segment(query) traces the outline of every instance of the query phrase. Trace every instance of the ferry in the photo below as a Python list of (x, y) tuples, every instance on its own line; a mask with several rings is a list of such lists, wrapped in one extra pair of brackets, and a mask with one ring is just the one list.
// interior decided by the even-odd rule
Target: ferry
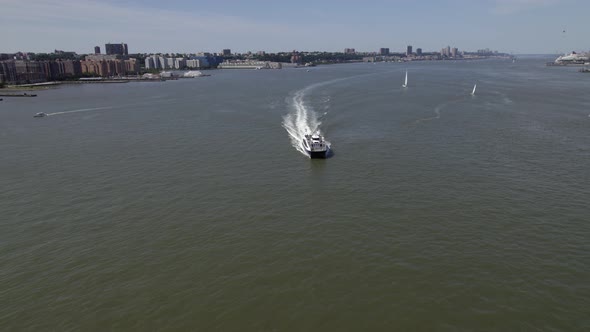
[(330, 148), (329, 142), (325, 141), (323, 136), (318, 133), (312, 134), (314, 135), (309, 134), (305, 135), (303, 140), (302, 145), (307, 154), (312, 158), (327, 158)]

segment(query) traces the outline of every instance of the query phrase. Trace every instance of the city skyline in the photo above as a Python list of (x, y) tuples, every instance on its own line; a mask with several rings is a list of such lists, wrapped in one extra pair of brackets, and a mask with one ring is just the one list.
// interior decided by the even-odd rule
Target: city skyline
[(194, 4), (188, 1), (169, 1), (165, 5), (155, 1), (71, 1), (32, 0), (25, 2), (14, 0), (2, 0), (0, 18), (0, 37), (4, 41), (0, 53), (19, 52), (48, 52), (57, 49), (92, 54), (94, 46), (104, 43), (124, 41), (130, 45), (129, 53), (176, 52), (219, 52), (227, 47), (238, 53), (262, 51), (273, 52), (293, 50), (342, 52), (343, 48), (352, 47), (358, 52), (378, 52), (380, 48), (388, 48), (393, 52), (403, 52), (409, 44), (427, 51), (436, 51), (448, 45), (457, 45), (460, 49), (472, 51), (483, 48), (489, 48), (511, 53), (561, 53), (590, 48), (585, 38), (586, 19), (583, 13), (590, 9), (590, 4), (573, 0), (492, 0), (474, 4), (465, 0), (453, 0), (442, 3), (428, 0), (417, 3), (374, 1), (371, 5), (345, 4), (334, 1), (311, 2), (307, 0), (277, 4), (269, 1), (253, 1), (245, 3), (226, 1), (223, 6), (213, 3)]

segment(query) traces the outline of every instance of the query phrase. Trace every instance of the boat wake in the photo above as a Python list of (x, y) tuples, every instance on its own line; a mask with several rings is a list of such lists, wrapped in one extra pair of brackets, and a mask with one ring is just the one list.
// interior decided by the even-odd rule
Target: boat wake
[[(304, 135), (316, 132), (323, 135), (320, 129), (322, 122), (328, 113), (326, 110), (329, 109), (329, 103), (331, 99), (330, 95), (325, 95), (320, 101), (325, 104), (322, 110), (326, 111), (321, 114), (315, 111), (314, 108), (305, 102), (306, 96), (315, 89), (319, 87), (334, 84), (343, 81), (361, 77), (379, 74), (386, 74), (390, 72), (385, 72), (381, 73), (373, 73), (363, 74), (340, 78), (312, 84), (300, 90), (296, 91), (288, 102), (291, 108), (290, 112), (284, 116), (282, 125), (288, 133), (293, 147), (302, 154), (307, 155), (302, 145)], [(325, 141), (328, 145), (331, 143)]]
[[(428, 121), (439, 119), (441, 118), (441, 111), (450, 105), (458, 103), (463, 101), (466, 100), (466, 97), (461, 97), (450, 101), (441, 103), (434, 108), (434, 113), (435, 115), (431, 117), (423, 118), (416, 120), (415, 123), (416, 124), (423, 122)], [(471, 94), (470, 97), (472, 97)]]
[[(292, 109), (288, 114), (284, 116), (282, 125), (286, 130), (290, 137), (292, 145), (295, 149), (305, 155), (307, 154), (302, 145), (304, 135), (317, 132), (321, 134), (320, 126), (328, 113), (327, 111), (319, 115), (310, 105), (305, 103), (305, 99), (306, 95), (315, 89), (322, 86), (331, 84), (352, 78), (351, 76), (313, 84), (295, 92), (289, 103)], [(330, 103), (330, 96), (322, 98), (323, 103)], [(324, 109), (328, 109), (327, 105)]]
[(47, 116), (61, 115), (64, 114), (73, 113), (84, 112), (100, 110), (108, 109), (112, 109), (114, 107), (110, 106), (108, 107), (103, 107), (93, 108), (81, 109), (66, 111), (50, 113), (47, 113)]
[[(311, 106), (305, 104), (304, 99), (307, 93), (320, 85), (318, 84), (314, 84), (300, 90), (295, 93), (292, 99), (291, 105), (293, 109), (290, 113), (284, 116), (282, 125), (288, 133), (291, 139), (292, 146), (305, 155), (307, 155), (302, 145), (302, 140), (305, 134), (314, 133), (319, 130), (321, 123), (321, 117), (314, 110)], [(328, 113), (326, 112), (324, 116)]]

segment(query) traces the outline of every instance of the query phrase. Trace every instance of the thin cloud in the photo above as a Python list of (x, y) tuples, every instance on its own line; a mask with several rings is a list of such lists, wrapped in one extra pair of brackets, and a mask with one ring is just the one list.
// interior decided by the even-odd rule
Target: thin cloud
[(67, 48), (79, 50), (90, 49), (93, 45), (108, 41), (124, 41), (130, 44), (131, 50), (142, 51), (157, 49), (161, 51), (182, 51), (195, 50), (200, 46), (228, 47), (223, 40), (234, 40), (238, 37), (244, 40), (259, 38), (270, 40), (279, 40), (302, 29), (284, 24), (251, 21), (240, 17), (228, 16), (204, 12), (198, 13), (136, 7), (131, 8), (119, 5), (88, 0), (67, 0), (63, 1), (43, 0), (2, 0), (2, 9), (0, 13), (0, 36), (4, 47), (15, 45), (19, 49), (28, 40), (36, 40), (43, 35), (41, 47), (51, 44), (50, 48)]
[(491, 11), (495, 14), (506, 15), (513, 14), (534, 9), (544, 7), (555, 5), (559, 4), (563, 0), (495, 0), (495, 4)]

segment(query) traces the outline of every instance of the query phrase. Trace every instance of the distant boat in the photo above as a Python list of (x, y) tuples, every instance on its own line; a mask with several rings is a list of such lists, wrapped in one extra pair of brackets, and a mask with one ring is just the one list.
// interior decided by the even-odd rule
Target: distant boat
[(408, 86), (408, 73), (406, 70), (405, 80), (404, 84), (402, 86), (403, 88), (407, 88)]
[(471, 95), (475, 95), (477, 84), (475, 84), (473, 88), (473, 90), (471, 94)]
[(43, 112), (38, 112), (40, 113), (36, 113), (33, 117), (39, 118), (42, 117), (46, 117), (47, 115), (47, 113)]

